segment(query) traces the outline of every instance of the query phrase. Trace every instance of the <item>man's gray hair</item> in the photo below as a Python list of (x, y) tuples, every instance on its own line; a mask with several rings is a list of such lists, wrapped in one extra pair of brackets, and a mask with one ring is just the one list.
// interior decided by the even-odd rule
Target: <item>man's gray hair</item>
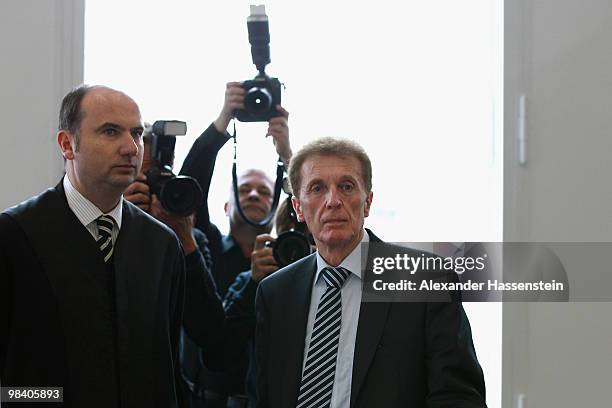
[(363, 147), (352, 140), (326, 137), (312, 141), (299, 150), (290, 160), (289, 173), (289, 177), (292, 191), (294, 196), (299, 197), (301, 185), (301, 171), (303, 164), (307, 158), (315, 155), (345, 157), (353, 157), (357, 159), (361, 165), (361, 175), (367, 193), (371, 192), (372, 186), (372, 169), (371, 162)]

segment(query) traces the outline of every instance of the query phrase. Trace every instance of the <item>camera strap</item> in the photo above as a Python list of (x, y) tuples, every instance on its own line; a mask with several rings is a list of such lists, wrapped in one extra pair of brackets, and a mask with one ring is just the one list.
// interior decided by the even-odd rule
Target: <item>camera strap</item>
[(284, 164), (279, 156), (277, 162), (276, 179), (274, 187), (274, 193), (272, 205), (270, 212), (263, 220), (256, 222), (249, 219), (244, 213), (240, 204), (238, 187), (237, 166), (237, 147), (236, 126), (234, 121), (233, 126), (233, 134), (230, 135), (233, 140), (234, 153), (232, 169), (232, 180), (235, 203), (240, 217), (248, 224), (252, 226), (259, 227), (266, 226), (271, 223), (278, 207), (281, 191), (283, 186), (284, 172)]

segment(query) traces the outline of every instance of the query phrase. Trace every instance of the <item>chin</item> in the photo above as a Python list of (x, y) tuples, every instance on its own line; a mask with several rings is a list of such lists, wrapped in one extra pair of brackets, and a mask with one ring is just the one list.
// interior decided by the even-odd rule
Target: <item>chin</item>
[(121, 188), (125, 189), (126, 188), (132, 183), (136, 180), (135, 176), (125, 176), (127, 177), (118, 178), (114, 178), (109, 184), (117, 188)]
[(256, 210), (243, 210), (244, 214), (251, 220), (257, 222), (261, 221), (265, 218), (266, 214), (265, 215), (262, 211)]
[(330, 231), (330, 232), (323, 234), (323, 242), (327, 242), (330, 245), (337, 245), (349, 243), (353, 239), (354, 235), (352, 232), (346, 231)]

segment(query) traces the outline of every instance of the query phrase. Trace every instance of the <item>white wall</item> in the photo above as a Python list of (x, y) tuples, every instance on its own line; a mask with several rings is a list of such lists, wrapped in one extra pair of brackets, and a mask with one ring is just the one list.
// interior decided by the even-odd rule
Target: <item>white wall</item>
[[(505, 2), (505, 89), (504, 240), (509, 241), (563, 241), (567, 242), (612, 241), (612, 79), (612, 54), (609, 49), (612, 36), (612, 4), (607, 0), (522, 0)], [(607, 350), (612, 342), (612, 303), (504, 304), (504, 340), (503, 397), (504, 407), (515, 407), (518, 394), (526, 394), (526, 407), (610, 406), (608, 384), (612, 375), (612, 354)], [(519, 167), (516, 146), (518, 97), (522, 94), (527, 95), (527, 164)], [(570, 279), (580, 279), (576, 272), (585, 273), (587, 267), (582, 270), (569, 270)], [(573, 265), (585, 261), (572, 259)]]
[(62, 159), (55, 141), (59, 105), (64, 94), (72, 87), (82, 82), (83, 72), (83, 26), (84, 0), (3, 0), (0, 4), (0, 90), (0, 121), (2, 128), (0, 139), (0, 210), (13, 205), (57, 183), (63, 171)]

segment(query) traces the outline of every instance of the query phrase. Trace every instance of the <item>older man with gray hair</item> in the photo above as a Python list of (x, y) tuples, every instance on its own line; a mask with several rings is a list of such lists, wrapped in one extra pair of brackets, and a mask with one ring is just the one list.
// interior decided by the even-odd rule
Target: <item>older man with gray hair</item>
[(324, 138), (311, 142), (292, 157), (289, 174), (294, 196), (293, 205), (299, 219), (306, 222), (316, 242), (317, 252), (269, 276), (261, 282), (257, 295), (257, 373), (258, 408), (306, 407), (485, 407), (485, 391), (482, 371), (475, 355), (469, 324), (460, 302), (427, 303), (423, 302), (362, 302), (362, 285), (361, 244), (381, 242), (371, 231), (364, 229), (364, 220), (369, 214), (373, 199), (371, 162), (363, 148), (352, 141)]

